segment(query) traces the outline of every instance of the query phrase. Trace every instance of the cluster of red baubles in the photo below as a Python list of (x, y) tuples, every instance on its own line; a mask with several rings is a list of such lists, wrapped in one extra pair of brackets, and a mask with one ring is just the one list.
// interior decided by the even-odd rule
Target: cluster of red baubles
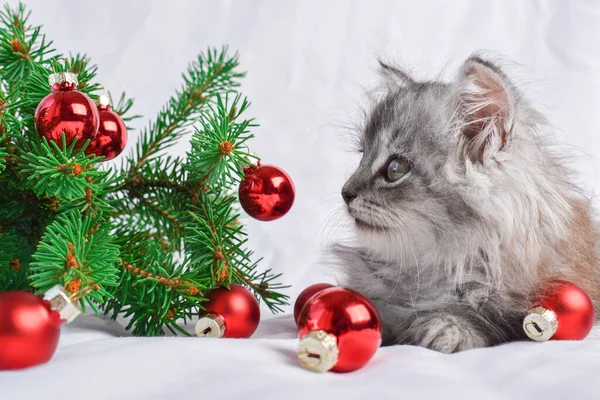
[[(104, 95), (100, 96), (97, 107), (85, 93), (77, 91), (77, 74), (69, 72), (52, 73), (49, 77), (51, 93), (40, 102), (35, 113), (35, 124), (37, 132), (48, 140), (61, 145), (63, 133), (68, 147), (76, 139), (75, 148), (81, 148), (87, 140), (91, 140), (84, 152), (89, 155), (104, 156), (103, 161), (111, 160), (123, 151), (127, 142), (127, 130), (120, 116), (111, 110), (108, 97)], [(293, 182), (287, 173), (277, 166), (259, 165), (244, 168), (245, 176), (239, 187), (239, 200), (245, 211), (252, 217), (261, 221), (270, 221), (280, 218), (288, 212), (294, 202), (295, 190)]]
[[(347, 372), (356, 370), (367, 364), (381, 344), (381, 322), (375, 307), (362, 295), (352, 290), (321, 283), (307, 287), (297, 298), (294, 308), (294, 315), (300, 340), (297, 352), (297, 359), (305, 368), (320, 372), (328, 371)], [(0, 370), (26, 368), (47, 362), (55, 352), (62, 323), (74, 319), (80, 312), (77, 305), (63, 288), (56, 286), (40, 297), (27, 292), (0, 292)], [(523, 326), (527, 336), (536, 341), (557, 340), (580, 340), (586, 337), (592, 329), (595, 317), (592, 301), (582, 289), (566, 281), (554, 281), (548, 285), (524, 320)], [(249, 290), (242, 286), (234, 284), (227, 288), (214, 289), (206, 294), (207, 301), (196, 325), (196, 333), (200, 337), (249, 338), (255, 331), (260, 321), (260, 310), (257, 300)]]
[(127, 141), (127, 130), (120, 116), (111, 110), (107, 96), (100, 96), (97, 107), (87, 95), (76, 90), (78, 85), (77, 74), (69, 72), (51, 73), (49, 80), (51, 91), (39, 104), (35, 113), (35, 125), (37, 132), (48, 140), (62, 145), (62, 136), (65, 135), (67, 146), (76, 140), (76, 147), (81, 148), (87, 140), (91, 140), (84, 153), (104, 157), (103, 161), (113, 159), (123, 151)]

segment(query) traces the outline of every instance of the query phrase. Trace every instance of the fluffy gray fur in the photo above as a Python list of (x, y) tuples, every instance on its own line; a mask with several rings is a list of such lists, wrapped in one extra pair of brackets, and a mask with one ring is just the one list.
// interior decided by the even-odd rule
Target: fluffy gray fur
[[(417, 81), (401, 70), (382, 64), (387, 83), (385, 93), (370, 112), (362, 133), (362, 159), (357, 169), (345, 184), (342, 191), (350, 215), (356, 222), (357, 245), (336, 244), (333, 250), (343, 266), (346, 278), (343, 284), (364, 294), (372, 300), (381, 314), (384, 332), (384, 344), (413, 344), (448, 353), (524, 338), (521, 324), (534, 292), (549, 278), (571, 276), (575, 267), (567, 263), (564, 246), (573, 233), (575, 204), (589, 205), (572, 181), (567, 161), (556, 155), (541, 132), (545, 130), (543, 119), (529, 104), (497, 65), (473, 55), (462, 66), (454, 82)], [(413, 161), (415, 167), (406, 177), (396, 182), (387, 182), (382, 175), (390, 156), (401, 155)], [(588, 259), (598, 260), (598, 229), (594, 227), (593, 249), (586, 248)], [(597, 262), (586, 279), (599, 287)]]

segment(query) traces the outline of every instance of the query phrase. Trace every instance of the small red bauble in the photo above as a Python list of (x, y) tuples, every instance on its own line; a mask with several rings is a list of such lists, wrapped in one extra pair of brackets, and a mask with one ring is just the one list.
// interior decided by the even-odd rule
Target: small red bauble
[(286, 214), (292, 206), (295, 196), (295, 190), (294, 185), (290, 177), (281, 169), (277, 167), (269, 165), (260, 165), (260, 162), (257, 167), (251, 167), (244, 169), (245, 177), (240, 184), (239, 189), (239, 197), (240, 203), (245, 211), (252, 217), (261, 221), (271, 221), (279, 218)]
[(102, 95), (99, 101), (98, 107), (100, 122), (98, 132), (96, 136), (85, 150), (85, 154), (89, 155), (93, 154), (97, 156), (104, 156), (103, 161), (107, 161), (112, 159), (119, 155), (124, 149), (126, 145), (128, 135), (124, 122), (118, 114), (111, 110), (109, 102), (108, 96)]
[(587, 336), (593, 327), (595, 320), (595, 313), (593, 304), (591, 299), (582, 289), (570, 282), (562, 280), (558, 280), (549, 283), (539, 295), (536, 305), (524, 319), (523, 327), (528, 337), (536, 341), (557, 340), (582, 340)]
[(86, 140), (95, 138), (99, 126), (99, 114), (97, 108), (89, 97), (77, 90), (77, 74), (67, 72), (54, 73), (49, 76), (49, 82), (52, 92), (40, 102), (35, 112), (35, 126), (38, 133), (49, 141), (53, 141), (61, 145), (63, 132), (65, 133), (67, 145), (70, 145), (75, 138), (77, 139), (76, 148), (83, 146)]
[(322, 372), (330, 370), (337, 372), (348, 372), (356, 370), (364, 366), (373, 356), (381, 344), (382, 337), (380, 317), (377, 311), (370, 301), (360, 294), (352, 290), (334, 287), (322, 290), (311, 298), (301, 311), (298, 322), (300, 343), (297, 352), (298, 361), (306, 368), (315, 371)]
[(258, 302), (252, 293), (247, 289), (241, 285), (231, 284), (229, 290), (225, 288), (219, 288), (208, 292), (206, 296), (208, 302), (204, 304), (205, 309), (196, 325), (196, 334), (200, 337), (248, 338), (254, 333), (259, 323), (260, 317), (260, 310)]
[(39, 297), (27, 292), (13, 291), (0, 293), (0, 370), (22, 369), (48, 362), (55, 352), (59, 340), (61, 321), (59, 313), (50, 309), (49, 303)]
[(298, 296), (295, 302), (294, 307), (294, 319), (297, 325), (298, 324), (298, 320), (300, 313), (302, 309), (310, 298), (314, 295), (322, 290), (333, 287), (333, 285), (326, 283), (317, 283), (312, 285), (311, 285), (303, 290)]

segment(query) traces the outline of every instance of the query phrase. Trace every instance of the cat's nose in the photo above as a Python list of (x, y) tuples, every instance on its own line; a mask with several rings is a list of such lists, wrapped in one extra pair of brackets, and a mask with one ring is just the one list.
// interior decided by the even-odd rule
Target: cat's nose
[(356, 193), (352, 191), (347, 189), (343, 189), (342, 192), (342, 196), (344, 200), (347, 205), (354, 199), (358, 196), (357, 195)]

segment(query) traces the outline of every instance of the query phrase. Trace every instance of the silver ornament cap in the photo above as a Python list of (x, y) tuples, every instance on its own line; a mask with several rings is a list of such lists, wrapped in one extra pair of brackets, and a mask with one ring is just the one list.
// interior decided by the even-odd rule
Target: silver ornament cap
[(224, 336), (226, 327), (225, 326), (224, 319), (221, 315), (209, 313), (202, 317), (198, 320), (195, 326), (195, 332), (198, 337), (213, 337), (220, 338)]
[(528, 315), (524, 319), (523, 324), (523, 328), (527, 336), (531, 339), (535, 341), (541, 342), (550, 340), (558, 329), (559, 323), (557, 316), (553, 311), (540, 306), (538, 306), (530, 310)]
[(300, 341), (297, 351), (297, 360), (303, 367), (309, 370), (322, 373), (330, 370), (337, 364), (339, 356), (339, 350), (337, 344), (337, 339), (334, 335), (330, 334), (323, 330), (312, 331), (305, 335)]
[(110, 98), (108, 95), (104, 94), (101, 94), (96, 102), (98, 106), (101, 106), (106, 107), (111, 105), (110, 102)]
[(62, 320), (64, 320), (68, 323), (72, 322), (75, 318), (81, 314), (81, 310), (77, 302), (72, 300), (68, 292), (60, 285), (55, 285), (43, 294), (43, 298), (50, 303), (51, 309), (58, 312)]
[(78, 74), (71, 72), (53, 72), (48, 77), (49, 86), (51, 87), (57, 84), (68, 83), (74, 85), (76, 88), (78, 84)]

